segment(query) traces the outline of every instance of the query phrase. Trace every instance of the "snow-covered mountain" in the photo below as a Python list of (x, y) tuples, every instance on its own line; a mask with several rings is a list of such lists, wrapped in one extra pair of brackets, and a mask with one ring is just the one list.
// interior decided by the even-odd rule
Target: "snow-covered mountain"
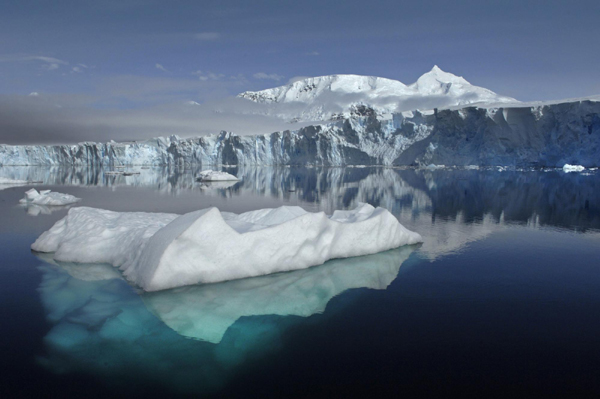
[(399, 81), (378, 77), (354, 75), (332, 75), (302, 79), (286, 85), (260, 91), (247, 91), (237, 96), (268, 106), (264, 112), (290, 121), (323, 121), (348, 117), (357, 114), (362, 105), (372, 108), (378, 116), (400, 112), (416, 110), (425, 110), (477, 103), (518, 103), (516, 99), (496, 94), (490, 90), (473, 85), (463, 78), (441, 70), (437, 65), (432, 70), (424, 74), (413, 84), (407, 85)]

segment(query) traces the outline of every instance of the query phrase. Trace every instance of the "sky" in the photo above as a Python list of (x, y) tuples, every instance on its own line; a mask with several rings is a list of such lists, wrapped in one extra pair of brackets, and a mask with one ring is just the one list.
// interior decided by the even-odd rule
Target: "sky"
[[(446, 71), (462, 76), (474, 84), (523, 101), (562, 99), (600, 94), (600, 53), (595, 48), (600, 35), (600, 1), (480, 1), (453, 1), (431, 0), (406, 2), (397, 0), (295, 1), (204, 0), (194, 1), (135, 0), (15, 1), (0, 2), (0, 143), (59, 142), (140, 138), (146, 135), (219, 131), (219, 119), (207, 120), (207, 113), (191, 116), (174, 105), (187, 101), (230, 104), (232, 96), (246, 90), (258, 90), (281, 85), (298, 77), (348, 73), (392, 78), (410, 84), (436, 64)], [(242, 133), (278, 128), (272, 121), (241, 120), (222, 128), (241, 129), (252, 121), (256, 127)], [(205, 120), (206, 129), (193, 129)]]

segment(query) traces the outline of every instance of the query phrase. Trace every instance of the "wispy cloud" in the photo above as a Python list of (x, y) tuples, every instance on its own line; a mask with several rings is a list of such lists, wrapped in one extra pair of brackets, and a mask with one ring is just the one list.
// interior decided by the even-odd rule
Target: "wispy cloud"
[(194, 75), (198, 76), (199, 80), (203, 81), (214, 80), (220, 80), (224, 78), (226, 76), (223, 74), (221, 74), (210, 72), (198, 70), (194, 72), (192, 72), (192, 75)]
[(42, 68), (43, 68), (49, 71), (59, 69), (62, 64), (62, 66), (70, 64), (68, 63), (70, 62), (59, 59), (52, 57), (35, 55), (19, 54), (9, 54), (5, 55), (0, 55), (0, 62), (28, 62), (35, 61), (42, 62)]
[(155, 66), (155, 68), (164, 72), (169, 73), (169, 72), (162, 64), (156, 63)]
[(201, 32), (193, 35), (193, 36), (196, 40), (203, 41), (212, 41), (217, 40), (221, 37), (220, 33), (216, 32)]
[(313, 51), (305, 53), (306, 55), (311, 56), (319, 56), (320, 54), (320, 53), (316, 51)]
[(269, 74), (262, 72), (258, 72), (253, 75), (253, 78), (261, 80), (271, 80), (278, 81), (283, 80), (284, 76), (276, 74), (275, 73)]

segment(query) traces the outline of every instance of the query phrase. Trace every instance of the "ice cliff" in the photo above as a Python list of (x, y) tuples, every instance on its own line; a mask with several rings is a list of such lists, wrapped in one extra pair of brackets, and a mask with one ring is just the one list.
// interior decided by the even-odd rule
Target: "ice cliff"
[(72, 145), (36, 146), (20, 146), (0, 145), (0, 165), (79, 165), (86, 166), (145, 165), (319, 165), (328, 166), (351, 165), (490, 165), (563, 167), (566, 163), (588, 167), (600, 165), (600, 103), (597, 98), (558, 103), (487, 106), (474, 106), (425, 112), (403, 112), (380, 118), (372, 108), (365, 106), (354, 106), (350, 117), (333, 122), (305, 127), (297, 130), (254, 136), (244, 136), (226, 132), (211, 136), (184, 139), (174, 136), (138, 142), (81, 143)]

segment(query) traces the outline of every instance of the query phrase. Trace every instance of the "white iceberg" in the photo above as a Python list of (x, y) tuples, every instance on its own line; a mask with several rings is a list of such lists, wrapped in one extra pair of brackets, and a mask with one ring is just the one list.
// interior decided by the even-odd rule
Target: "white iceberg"
[(203, 182), (224, 181), (236, 181), (240, 179), (226, 172), (215, 171), (211, 170), (206, 170), (199, 173), (198, 180)]
[(584, 167), (580, 165), (574, 165), (566, 164), (563, 166), (563, 170), (565, 173), (576, 172), (581, 172), (585, 170), (585, 167)]
[(361, 204), (353, 211), (336, 211), (330, 218), (322, 212), (310, 213), (299, 207), (285, 206), (274, 209), (264, 209), (240, 214), (222, 213), (215, 207), (182, 215), (137, 213), (121, 213), (82, 207), (71, 209), (67, 215), (37, 239), (31, 249), (40, 252), (54, 252), (54, 259), (59, 261), (89, 263), (109, 263), (120, 268), (128, 280), (147, 291), (153, 291), (201, 283), (211, 283), (300, 269), (321, 264), (330, 259), (371, 254), (423, 241), (420, 235), (407, 229), (386, 209)]
[(38, 205), (55, 206), (59, 206), (71, 204), (76, 203), (82, 199), (76, 197), (69, 194), (65, 194), (56, 192), (52, 192), (51, 190), (42, 190), (39, 192), (33, 188), (25, 192), (25, 197), (19, 201), (22, 204), (31, 204)]

